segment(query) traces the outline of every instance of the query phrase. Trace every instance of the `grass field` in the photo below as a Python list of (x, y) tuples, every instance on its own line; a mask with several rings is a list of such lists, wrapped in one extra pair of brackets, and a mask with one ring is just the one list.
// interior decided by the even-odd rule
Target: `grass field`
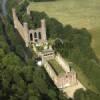
[(45, 12), (51, 17), (53, 17), (57, 19), (62, 23), (65, 25), (67, 24), (71, 24), (74, 27), (79, 27), (79, 28), (83, 27), (90, 28), (99, 26), (100, 20), (99, 16), (100, 17), (99, 9), (100, 11), (100, 1), (98, 0), (58, 0), (60, 1), (50, 2), (45, 2), (33, 3), (35, 2), (29, 4), (28, 9), (29, 9), (33, 11)]

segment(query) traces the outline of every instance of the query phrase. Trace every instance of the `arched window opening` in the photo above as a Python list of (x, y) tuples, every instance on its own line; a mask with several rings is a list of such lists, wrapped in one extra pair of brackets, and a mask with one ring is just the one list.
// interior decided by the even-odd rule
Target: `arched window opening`
[(37, 38), (37, 33), (35, 31), (34, 36), (34, 38)]
[(41, 32), (37, 33), (39, 34), (39, 39), (41, 39)]
[(31, 32), (30, 36), (30, 40), (33, 41), (33, 36)]

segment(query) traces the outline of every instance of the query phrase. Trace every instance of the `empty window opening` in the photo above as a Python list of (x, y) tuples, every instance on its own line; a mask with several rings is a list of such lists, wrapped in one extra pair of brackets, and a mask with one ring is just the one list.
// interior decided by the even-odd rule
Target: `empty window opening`
[(34, 38), (37, 38), (37, 33), (35, 31), (34, 36)]
[(41, 39), (41, 32), (37, 33), (39, 34), (39, 39)]
[(31, 32), (30, 36), (30, 40), (33, 41), (33, 36)]

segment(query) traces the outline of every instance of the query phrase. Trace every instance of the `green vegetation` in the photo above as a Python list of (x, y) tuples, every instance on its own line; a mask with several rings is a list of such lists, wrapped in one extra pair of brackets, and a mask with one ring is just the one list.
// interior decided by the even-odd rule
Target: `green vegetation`
[(100, 42), (99, 44), (100, 40), (100, 28), (98, 27), (99, 28), (94, 28), (89, 31), (93, 34), (91, 34), (92, 36), (92, 46), (95, 52), (97, 57), (100, 59)]
[[(34, 27), (36, 24), (36, 27), (39, 26), (39, 21), (41, 18), (45, 18), (46, 19), (47, 29), (47, 34), (50, 40), (55, 39), (56, 37), (60, 38), (63, 42), (62, 44), (60, 40), (55, 41), (53, 48), (58, 52), (60, 52), (65, 59), (68, 59), (73, 62), (76, 66), (74, 68), (78, 74), (78, 77), (81, 82), (89, 89), (95, 93), (98, 94), (100, 93), (100, 89), (99, 82), (100, 84), (99, 76), (100, 70), (99, 65), (100, 67), (99, 62), (94, 53), (91, 47), (91, 44), (92, 40), (91, 35), (85, 28), (81, 29), (72, 28), (70, 25), (66, 25), (65, 27), (59, 22), (55, 19), (53, 18), (49, 18), (45, 13), (41, 12), (42, 13), (36, 12), (32, 12), (31, 14), (31, 18), (34, 18), (34, 24), (33, 22)], [(90, 98), (92, 97), (87, 97)], [(37, 23), (36, 21), (37, 19)], [(91, 95), (91, 92), (90, 93)]]
[[(32, 54), (31, 49), (27, 49), (25, 46), (23, 41), (16, 31), (13, 26), (12, 18), (7, 17), (3, 23), (1, 18), (0, 23), (0, 100), (67, 100), (66, 96), (65, 98), (63, 94), (64, 93), (59, 92), (54, 85), (47, 75), (47, 74), (44, 70), (44, 69), (38, 67), (35, 63), (34, 58), (32, 60)], [(31, 13), (32, 17), (26, 16), (25, 7), (26, 7), (28, 3), (26, 2), (20, 4), (20, 0), (11, 0), (8, 3), (9, 16), (11, 16), (11, 8), (17, 6), (17, 12), (21, 21), (24, 20), (28, 21), (31, 27), (35, 26), (36, 27), (40, 25), (39, 23), (41, 18), (45, 18), (46, 19), (47, 27), (47, 34), (49, 39), (52, 40), (56, 38), (57, 37), (63, 40), (63, 45), (60, 40), (55, 41), (55, 43), (52, 47), (58, 52), (60, 52), (65, 59), (67, 58), (75, 64), (74, 68), (78, 74), (78, 77), (81, 82), (86, 86), (87, 90), (88, 91), (78, 90), (74, 95), (74, 100), (100, 100), (100, 70), (100, 65), (99, 61), (96, 57), (91, 47), (92, 38), (90, 33), (85, 29), (80, 29), (72, 28), (70, 25), (64, 26), (57, 20), (53, 18), (51, 18), (43, 12), (40, 13), (35, 11)], [(83, 1), (81, 5), (80, 7), (86, 6), (85, 9), (87, 6), (83, 2), (87, 1)], [(83, 12), (78, 14), (84, 16), (81, 14), (85, 11), (81, 11)], [(68, 0), (66, 0), (62, 2), (64, 3)], [(75, 20), (79, 18), (78, 17), (76, 18), (75, 16)], [(63, 21), (67, 23), (69, 21)], [(62, 10), (62, 12), (67, 10), (65, 9), (66, 10)], [(53, 8), (50, 5), (51, 9)], [(74, 21), (72, 20), (72, 22), (76, 22)], [(97, 15), (99, 14), (94, 13)], [(73, 4), (75, 3), (74, 1)], [(79, 4), (80, 5), (81, 1)], [(89, 4), (91, 3), (86, 3)], [(98, 4), (100, 3), (95, 3)], [(78, 7), (73, 7), (76, 8)], [(93, 25), (95, 24), (90, 24)]]
[[(2, 22), (0, 18), (0, 100), (66, 100), (67, 98), (63, 96), (63, 94), (57, 90), (57, 89), (54, 84), (53, 84), (49, 78), (49, 77), (43, 68), (39, 68), (36, 64), (34, 58), (32, 59), (31, 51), (24, 47), (23, 41), (22, 40), (18, 34), (14, 29), (12, 25), (12, 24), (8, 23), (10, 22), (5, 20), (5, 22), (9, 24), (4, 25), (6, 23)], [(5, 34), (6, 33), (8, 34)]]
[(52, 68), (53, 68), (57, 75), (61, 75), (65, 72), (64, 71), (55, 59), (51, 60), (48, 61)]
[[(36, 64), (34, 58), (35, 60), (35, 55), (31, 55), (33, 54), (31, 49), (26, 48), (24, 42), (18, 33), (14, 28), (13, 24), (12, 17), (9, 17), (11, 13), (11, 12), (9, 14), (9, 16), (5, 17), (6, 18), (0, 16), (0, 100), (65, 100), (67, 99), (55, 86), (51, 80), (50, 80), (48, 75), (43, 68), (39, 68)], [(14, 3), (14, 0), (12, 0), (8, 3)], [(18, 0), (15, 0), (16, 4), (18, 3)], [(12, 11), (11, 10), (11, 8), (9, 6), (9, 11)]]
[[(54, 48), (61, 53), (63, 57), (69, 59), (76, 64), (75, 68), (79, 78), (82, 83), (89, 89), (92, 89), (90, 90), (97, 92), (95, 93), (99, 93), (100, 91), (99, 83), (100, 83), (99, 77), (100, 71), (100, 65), (98, 61), (93, 52), (92, 48), (90, 47), (91, 41), (91, 37), (87, 30), (85, 29), (77, 30), (79, 29), (72, 29), (72, 28), (67, 26), (66, 29), (66, 34), (64, 34), (63, 38), (64, 44), (61, 44), (59, 41), (55, 43)], [(81, 75), (79, 74), (81, 73), (83, 73), (83, 75), (82, 77)], [(80, 69), (80, 73), (79, 73), (79, 70), (77, 69)], [(83, 81), (83, 77), (85, 78)], [(85, 77), (87, 77), (86, 79)]]
[[(70, 25), (63, 27), (63, 25), (55, 19), (53, 18), (49, 18), (46, 14), (42, 12), (43, 13), (36, 12), (32, 12), (31, 14), (32, 20), (34, 17), (34, 20), (33, 25), (37, 27), (41, 24), (39, 24), (39, 19), (45, 18), (46, 19), (47, 29), (47, 33), (48, 37), (50, 40), (54, 39), (58, 37), (59, 38), (63, 41), (63, 45), (58, 39), (55, 43), (54, 48), (57, 52), (59, 51), (65, 59), (68, 59), (76, 64), (76, 68), (75, 68), (78, 74), (78, 76), (81, 82), (89, 89), (98, 93), (99, 88), (100, 90), (99, 83), (100, 83), (99, 76), (100, 69), (99, 66), (100, 66), (98, 60), (95, 55), (91, 47), (91, 44), (92, 40), (91, 35), (85, 28), (81, 29), (72, 28)], [(77, 69), (80, 69), (80, 73), (82, 73), (83, 74), (79, 74), (79, 70)], [(91, 67), (91, 72), (90, 70)]]
[(77, 91), (74, 96), (74, 100), (99, 100), (100, 98), (100, 97), (95, 94), (92, 92), (88, 90), (89, 91), (84, 91), (81, 89), (77, 90)]

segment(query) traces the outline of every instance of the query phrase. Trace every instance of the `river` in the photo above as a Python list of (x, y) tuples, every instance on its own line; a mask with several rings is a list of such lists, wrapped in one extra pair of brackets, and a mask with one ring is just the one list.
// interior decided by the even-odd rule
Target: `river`
[(2, 9), (2, 13), (5, 17), (7, 15), (7, 11), (6, 6), (7, 0), (0, 0), (2, 1), (1, 5)]

